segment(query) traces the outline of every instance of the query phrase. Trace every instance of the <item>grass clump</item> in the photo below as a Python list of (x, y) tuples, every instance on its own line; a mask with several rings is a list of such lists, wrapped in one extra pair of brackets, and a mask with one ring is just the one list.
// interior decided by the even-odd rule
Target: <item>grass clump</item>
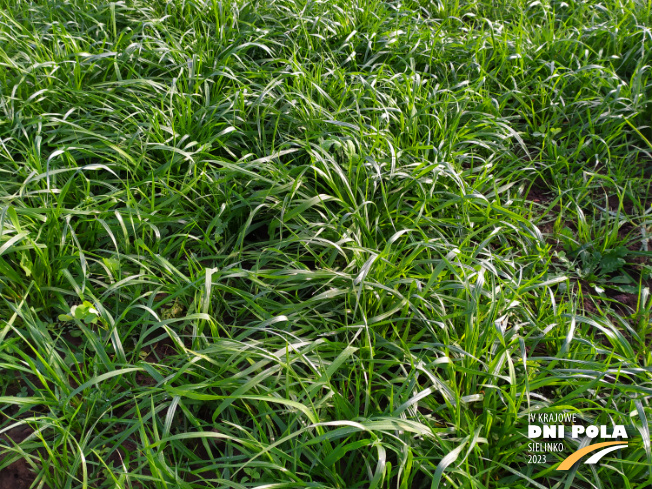
[[(1, 474), (14, 473), (27, 488), (250, 487), (406, 488), (645, 487), (652, 483), (649, 425), (652, 391), (650, 221), (651, 154), (650, 3), (628, 0), (596, 2), (454, 1), (361, 2), (134, 0), (111, 2), (1, 0), (0, 7), (0, 392)], [(566, 473), (553, 470), (581, 441), (565, 439), (565, 452), (548, 454), (546, 463), (528, 463), (528, 414), (574, 412), (585, 424), (626, 424), (631, 443), (594, 466), (581, 465)]]

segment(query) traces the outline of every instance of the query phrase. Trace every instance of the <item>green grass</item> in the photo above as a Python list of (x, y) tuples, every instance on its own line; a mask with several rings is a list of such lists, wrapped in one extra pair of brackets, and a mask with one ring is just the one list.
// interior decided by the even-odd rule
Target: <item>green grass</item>
[[(129, 0), (116, 2), (0, 0), (0, 455), (0, 479), (13, 463), (27, 464), (40, 488), (484, 488), (645, 488), (652, 484), (649, 420), (652, 416), (651, 281), (652, 147), (652, 4), (646, 0), (305, 1)], [(626, 424), (631, 444), (594, 466), (580, 465), (566, 473), (553, 468), (580, 445), (567, 438), (565, 451), (540, 464), (527, 464), (527, 414), (574, 412), (584, 424)], [(11, 438), (18, 427), (29, 434), (23, 441)]]

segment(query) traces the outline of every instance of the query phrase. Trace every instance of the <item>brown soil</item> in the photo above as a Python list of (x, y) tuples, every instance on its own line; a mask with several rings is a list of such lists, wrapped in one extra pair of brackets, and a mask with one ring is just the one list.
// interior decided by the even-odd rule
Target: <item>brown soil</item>
[[(151, 345), (145, 346), (142, 350), (147, 355), (142, 359), (147, 362), (161, 363), (165, 363), (166, 358), (177, 354), (176, 346), (174, 342), (171, 338), (167, 337)], [(152, 386), (156, 384), (156, 380), (150, 376), (147, 372), (139, 372), (135, 374), (135, 379), (138, 385), (148, 387)], [(190, 346), (190, 340), (182, 336), (182, 340), (188, 349)], [(154, 332), (151, 336), (155, 336)]]
[(157, 383), (155, 379), (151, 377), (148, 373), (138, 372), (135, 377), (135, 379), (138, 385), (142, 387), (150, 387), (156, 384)]
[(614, 308), (621, 313), (626, 315), (630, 315), (631, 311), (635, 311), (637, 307), (638, 301), (638, 295), (631, 293), (624, 293), (616, 292), (615, 295), (608, 294), (616, 303)]
[(107, 458), (107, 464), (109, 465), (113, 464), (114, 467), (118, 467), (122, 465), (126, 457), (125, 451), (133, 452), (137, 450), (137, 445), (131, 440), (127, 439), (115, 450)]
[(36, 477), (31, 471), (27, 463), (23, 458), (13, 463), (4, 469), (0, 470), (0, 489), (29, 489)]
[[(143, 352), (147, 353), (146, 361), (155, 361), (159, 362), (169, 356), (177, 354), (174, 341), (171, 338), (167, 337), (151, 345), (143, 347)], [(186, 347), (190, 346), (188, 341), (184, 338), (181, 339)]]
[(63, 336), (64, 340), (77, 349), (80, 348), (83, 342), (83, 338), (80, 336), (73, 336), (70, 331), (63, 333), (62, 338)]
[(546, 203), (552, 200), (551, 198), (543, 188), (537, 187), (533, 185), (530, 189), (525, 199), (537, 203)]
[(583, 298), (583, 307), (584, 311), (594, 314), (598, 312), (598, 311), (593, 302), (591, 298), (587, 295), (583, 295), (582, 300)]
[[(0, 470), (0, 489), (28, 489), (32, 485), (36, 478), (36, 474), (33, 473), (29, 465), (24, 459), (20, 459), (5, 468)], [(2, 445), (10, 444), (9, 439), (16, 443), (20, 443), (31, 434), (32, 430), (27, 427), (19, 427), (9, 431), (1, 437)], [(11, 456), (11, 454), (6, 455), (3, 449), (0, 453), (0, 460), (6, 456)]]
[[(609, 207), (611, 211), (618, 211), (620, 204), (620, 198), (616, 195), (612, 195), (608, 197), (608, 201)], [(623, 201), (623, 205), (622, 212), (627, 215), (633, 215), (634, 205), (630, 199), (626, 198)]]

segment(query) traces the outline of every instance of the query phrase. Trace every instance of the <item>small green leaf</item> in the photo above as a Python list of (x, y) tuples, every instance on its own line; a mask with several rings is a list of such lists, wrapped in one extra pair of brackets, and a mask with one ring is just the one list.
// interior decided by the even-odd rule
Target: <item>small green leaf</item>
[[(72, 306), (69, 315), (62, 315), (58, 317), (62, 320), (72, 320), (73, 318), (78, 320), (83, 321), (87, 324), (96, 324), (99, 320), (99, 312), (95, 308), (92, 303), (88, 301), (84, 301), (81, 305)], [(68, 319), (61, 319), (63, 318), (70, 318)]]
[(637, 295), (639, 291), (638, 287), (630, 285), (618, 285), (611, 287), (615, 290), (622, 293), (628, 294), (632, 294)]
[(610, 283), (625, 284), (632, 284), (633, 282), (631, 278), (629, 276), (625, 275), (621, 275), (614, 277), (609, 280)]
[(26, 276), (28, 277), (32, 276), (33, 264), (28, 253), (24, 252), (21, 255), (20, 265), (21, 267), (24, 271)]
[(76, 319), (82, 320), (84, 318), (85, 314), (84, 308), (76, 305), (71, 308), (71, 315)]
[(627, 262), (623, 259), (628, 253), (628, 249), (622, 246), (612, 250), (606, 250), (604, 255), (600, 255), (600, 262), (601, 272), (605, 274), (612, 273), (622, 268)]
[(102, 260), (105, 265), (111, 272), (115, 274), (120, 268), (120, 261), (116, 259), (112, 258), (103, 258)]
[(351, 140), (347, 140), (346, 142), (346, 146), (344, 148), (345, 154), (350, 158), (354, 157), (356, 154), (356, 149), (354, 144)]

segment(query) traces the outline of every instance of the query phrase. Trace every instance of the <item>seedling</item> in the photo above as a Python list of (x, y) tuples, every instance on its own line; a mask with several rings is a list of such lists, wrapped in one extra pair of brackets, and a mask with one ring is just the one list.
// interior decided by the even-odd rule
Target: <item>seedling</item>
[(77, 320), (82, 321), (87, 325), (96, 324), (101, 321), (101, 317), (93, 304), (88, 301), (84, 301), (81, 305), (75, 305), (71, 307), (69, 314), (62, 314), (57, 318), (61, 321), (72, 321)]

